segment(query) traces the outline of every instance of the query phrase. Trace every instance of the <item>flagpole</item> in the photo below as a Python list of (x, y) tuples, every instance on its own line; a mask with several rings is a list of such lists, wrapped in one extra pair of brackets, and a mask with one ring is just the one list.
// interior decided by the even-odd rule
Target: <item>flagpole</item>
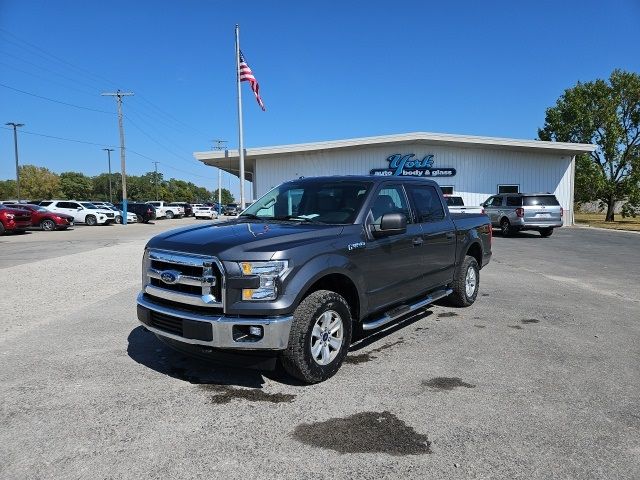
[(239, 166), (240, 188), (240, 207), (243, 211), (245, 207), (245, 195), (244, 191), (245, 167), (244, 149), (243, 128), (242, 101), (240, 75), (240, 65), (239, 26), (237, 23), (235, 29), (236, 64), (237, 90), (238, 120), (239, 148)]

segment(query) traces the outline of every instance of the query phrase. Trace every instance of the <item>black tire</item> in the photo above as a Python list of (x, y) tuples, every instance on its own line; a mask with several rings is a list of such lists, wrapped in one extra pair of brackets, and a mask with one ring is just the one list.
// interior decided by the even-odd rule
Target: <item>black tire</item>
[(175, 215), (174, 215), (173, 211), (169, 210), (166, 213), (166, 218), (169, 219), (173, 219)]
[(5, 229), (4, 225), (0, 222), (0, 236), (1, 236), (5, 233)]
[[(453, 292), (447, 299), (453, 306), (460, 307), (466, 307), (471, 305), (475, 302), (479, 289), (480, 281), (479, 268), (477, 260), (474, 257), (467, 255), (457, 272), (452, 285)], [(470, 296), (467, 292), (467, 272), (473, 268), (475, 277), (475, 286), (472, 294)]]
[(500, 223), (501, 233), (503, 236), (507, 237), (512, 235), (513, 231), (513, 230), (509, 221), (507, 218), (503, 218)]
[(40, 228), (44, 231), (54, 231), (56, 228), (56, 224), (53, 220), (49, 219), (43, 219), (40, 224)]
[[(312, 293), (301, 302), (295, 310), (287, 348), (281, 355), (281, 362), (286, 372), (298, 379), (310, 384), (326, 380), (335, 374), (342, 364), (347, 354), (351, 339), (352, 329), (352, 321), (349, 307), (345, 299), (340, 295), (334, 292), (326, 290), (319, 290)], [(311, 350), (312, 346), (312, 332), (316, 323), (324, 313), (330, 311), (336, 313), (342, 321), (342, 334), (341, 345), (333, 359), (325, 365), (319, 364), (314, 358)]]
[(540, 235), (544, 238), (546, 238), (552, 235), (553, 233), (553, 228), (546, 228), (540, 230)]
[(95, 216), (93, 215), (87, 215), (85, 218), (85, 224), (88, 226), (96, 226), (97, 224), (97, 220)]
[(123, 217), (120, 215), (116, 215), (115, 219), (115, 223), (118, 224), (122, 224), (123, 222)]
[(146, 222), (142, 216), (137, 214), (136, 215), (138, 222), (141, 222), (146, 223)]

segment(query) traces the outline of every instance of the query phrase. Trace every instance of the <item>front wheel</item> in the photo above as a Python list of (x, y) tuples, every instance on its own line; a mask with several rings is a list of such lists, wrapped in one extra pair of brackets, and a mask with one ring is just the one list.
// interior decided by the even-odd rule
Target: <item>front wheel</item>
[(169, 211), (171, 210), (167, 211), (166, 216), (167, 219), (172, 219), (174, 218), (174, 214), (173, 211)]
[(87, 217), (86, 215), (85, 221), (86, 225), (90, 226), (94, 226), (97, 225), (97, 221), (96, 217), (92, 215), (88, 215)]
[(504, 218), (500, 223), (501, 232), (503, 236), (507, 237), (511, 235), (512, 233), (512, 228), (510, 223), (508, 219)]
[(340, 295), (334, 292), (326, 290), (319, 290), (306, 297), (295, 310), (287, 348), (282, 354), (281, 359), (283, 367), (290, 375), (307, 383), (316, 383), (327, 379), (335, 374), (343, 362), (350, 344), (352, 329), (352, 320), (349, 307), (345, 299)]
[(467, 255), (457, 272), (452, 285), (453, 292), (448, 298), (453, 305), (459, 307), (465, 307), (469, 306), (475, 302), (478, 293), (480, 280), (479, 271), (479, 266), (477, 261), (474, 257)]
[(546, 228), (540, 230), (540, 235), (544, 238), (546, 238), (552, 235), (553, 231), (553, 228)]
[(55, 222), (53, 220), (49, 219), (45, 219), (41, 222), (40, 226), (43, 231), (51, 231), (55, 230), (56, 226)]

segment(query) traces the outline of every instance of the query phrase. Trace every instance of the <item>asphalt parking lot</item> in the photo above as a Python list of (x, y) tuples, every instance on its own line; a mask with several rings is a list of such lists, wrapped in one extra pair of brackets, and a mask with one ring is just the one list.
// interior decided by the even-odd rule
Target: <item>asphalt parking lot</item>
[(438, 305), (353, 345), (345, 364), (335, 377), (319, 385), (302, 386), (281, 374), (238, 370), (201, 364), (172, 351), (137, 325), (134, 300), (140, 281), (140, 261), (144, 243), (154, 233), (196, 221), (183, 219), (143, 225), (79, 228), (65, 232), (41, 232), (0, 238), (0, 424), (0, 477), (9, 479), (60, 478), (537, 478), (640, 478), (640, 235), (575, 228), (559, 229), (548, 240), (529, 232), (510, 238), (494, 237), (493, 262), (482, 271), (479, 300), (469, 309), (455, 309)]

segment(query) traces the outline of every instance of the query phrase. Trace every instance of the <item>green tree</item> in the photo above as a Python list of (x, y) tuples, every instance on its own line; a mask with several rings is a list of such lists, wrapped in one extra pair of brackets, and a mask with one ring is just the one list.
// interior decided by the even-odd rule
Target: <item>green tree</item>
[(68, 199), (89, 200), (93, 192), (93, 186), (92, 179), (79, 172), (64, 172), (60, 174), (60, 189), (64, 198)]
[[(91, 196), (91, 199), (107, 201), (109, 200), (109, 173), (102, 173), (92, 178), (93, 188), (93, 192)], [(118, 173), (111, 173), (111, 184), (113, 200), (115, 202), (121, 199), (121, 175)]]
[(617, 201), (624, 201), (623, 215), (636, 215), (640, 202), (640, 75), (615, 69), (607, 81), (599, 79), (591, 82), (581, 83), (565, 91), (553, 107), (546, 109), (545, 126), (537, 131), (540, 140), (586, 143), (592, 143), (598, 146), (597, 150), (576, 160), (576, 199), (580, 202), (598, 200), (606, 209), (606, 221), (614, 221), (614, 208)]
[(16, 199), (17, 195), (16, 194), (16, 180), (4, 180), (0, 182), (0, 200), (9, 200)]
[(58, 175), (43, 167), (39, 167), (32, 165), (24, 165), (19, 168), (20, 176), (20, 181), (21, 197), (32, 200), (54, 198), (60, 196), (60, 179)]
[[(234, 198), (230, 191), (226, 188), (222, 188), (221, 193), (222, 204), (225, 205), (232, 203), (236, 203)], [(218, 189), (217, 189), (213, 192), (212, 196), (212, 200), (216, 202), (218, 201)]]

